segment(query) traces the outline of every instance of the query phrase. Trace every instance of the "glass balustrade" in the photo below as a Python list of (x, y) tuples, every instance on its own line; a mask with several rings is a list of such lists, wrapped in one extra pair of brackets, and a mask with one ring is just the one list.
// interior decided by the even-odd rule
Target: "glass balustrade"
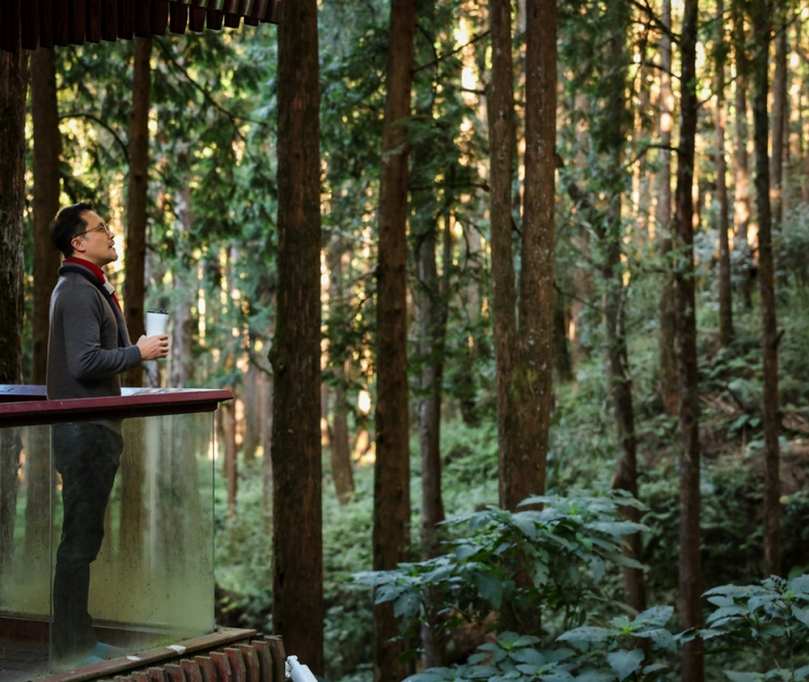
[[(228, 391), (159, 390), (131, 390), (121, 398), (45, 401), (30, 393), (15, 402), (12, 387), (1, 387), (0, 401), (0, 682), (19, 682), (74, 668), (79, 662), (59, 657), (54, 624), (55, 598), (73, 604), (74, 576), (63, 569), (58, 589), (53, 589), (57, 558), (63, 529), (65, 480), (60, 472), (70, 466), (75, 443), (95, 442), (101, 457), (117, 443), (108, 426), (120, 425), (123, 446), (118, 466), (107, 463), (108, 470), (115, 471), (113, 487), (103, 515), (104, 534), (100, 550), (90, 569), (89, 611), (97, 639), (130, 655), (214, 632), (213, 497), (215, 446), (213, 411), (219, 401), (229, 399)], [(91, 472), (74, 469), (75, 481), (104, 469), (101, 464)]]

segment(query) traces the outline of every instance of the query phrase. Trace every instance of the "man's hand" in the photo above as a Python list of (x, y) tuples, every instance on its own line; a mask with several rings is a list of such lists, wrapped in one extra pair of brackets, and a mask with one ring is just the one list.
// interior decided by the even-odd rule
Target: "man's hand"
[(167, 334), (163, 334), (147, 337), (142, 335), (138, 340), (136, 344), (140, 350), (143, 362), (144, 361), (167, 357), (169, 349), (169, 342)]

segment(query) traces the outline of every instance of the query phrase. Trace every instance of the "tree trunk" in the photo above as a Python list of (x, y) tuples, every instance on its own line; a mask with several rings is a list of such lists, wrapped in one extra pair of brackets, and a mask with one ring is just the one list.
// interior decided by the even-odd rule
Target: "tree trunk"
[(426, 559), (436, 555), (437, 540), (436, 535), (437, 527), (445, 518), (441, 493), (441, 471), (440, 430), (445, 320), (443, 316), (443, 303), (444, 289), (438, 275), (435, 253), (436, 246), (435, 231), (438, 227), (434, 223), (423, 236), (417, 252), (420, 289), (418, 293), (419, 353), (423, 363), (420, 379), (421, 396), (418, 402), (418, 428), (421, 463), (422, 493), (421, 528), (422, 558)]
[(728, 232), (729, 226), (729, 205), (726, 182), (725, 141), (725, 69), (726, 53), (724, 23), (724, 0), (717, 0), (716, 77), (716, 153), (717, 197), (719, 205), (718, 227), (719, 239), (719, 341), (722, 348), (728, 347), (734, 335), (732, 311), (730, 257)]
[(735, 90), (735, 121), (736, 143), (734, 158), (734, 227), (736, 237), (734, 247), (742, 255), (739, 259), (742, 271), (741, 276), (740, 294), (745, 308), (752, 308), (751, 293), (752, 279), (751, 275), (752, 259), (748, 238), (748, 233), (751, 214), (751, 203), (749, 185), (749, 161), (747, 147), (748, 140), (747, 103), (748, 59), (746, 51), (746, 38), (744, 24), (744, 16), (741, 3), (733, 2), (732, 6), (734, 30), (734, 58), (736, 71)]
[[(60, 155), (61, 141), (58, 118), (55, 66), (55, 52), (51, 49), (39, 49), (31, 52), (31, 112), (34, 132), (33, 161), (34, 192), (33, 201), (33, 307), (31, 321), (33, 347), (31, 382), (36, 385), (45, 385), (46, 377), (50, 295), (58, 278), (60, 254), (50, 241), (49, 226), (59, 208), (60, 180)], [(27, 497), (25, 513), (25, 561), (34, 564), (47, 555), (50, 527), (50, 441), (48, 429), (41, 428), (29, 430), (29, 441), (26, 446), (26, 469)]]
[[(785, 5), (784, 0), (776, 0), (770, 4), (772, 15), (770, 21), (775, 20), (775, 69), (772, 98), (772, 153), (770, 170), (771, 194), (771, 219), (778, 226), (783, 220), (784, 161), (785, 137), (787, 122), (787, 33)], [(757, 208), (759, 203), (757, 198)]]
[[(676, 206), (677, 250), (681, 255), (676, 274), (677, 300), (677, 316), (676, 327), (678, 374), (680, 387), (679, 418), (681, 441), (679, 458), (680, 480), (680, 522), (679, 597), (680, 623), (682, 628), (699, 628), (703, 622), (701, 601), (702, 585), (700, 554), (700, 487), (699, 401), (696, 338), (693, 204), (692, 191), (698, 103), (695, 88), (696, 78), (697, 0), (685, 0), (681, 45), (682, 60), (681, 89), (681, 125), (677, 172)], [(683, 679), (693, 682), (702, 682), (704, 674), (703, 643), (699, 637), (683, 645), (682, 664)]]
[[(242, 451), (245, 462), (254, 461), (261, 441), (260, 397), (260, 378), (261, 370), (251, 363), (243, 375), (244, 391), (243, 403), (244, 407), (244, 425)], [(254, 343), (254, 339), (251, 334), (247, 341), (251, 347)]]
[[(331, 450), (331, 463), (337, 497), (340, 504), (345, 505), (352, 499), (355, 490), (349, 443), (349, 434), (346, 407), (347, 398), (345, 392), (341, 390), (336, 390), (334, 396), (334, 405)], [(347, 373), (348, 360), (346, 361), (343, 374)]]
[[(331, 464), (337, 498), (342, 506), (352, 498), (355, 491), (349, 441), (347, 414), (347, 397), (343, 387), (350, 368), (350, 358), (348, 352), (337, 358), (334, 354), (334, 349), (330, 346), (331, 362), (339, 385), (334, 394), (334, 404), (331, 435)], [(332, 244), (328, 254), (330, 277), (330, 310), (333, 315), (336, 307), (342, 305), (344, 295), (343, 276), (343, 256), (348, 251), (343, 239), (338, 238)]]
[[(382, 142), (382, 161), (380, 181), (379, 236), (377, 275), (377, 401), (375, 418), (376, 440), (376, 460), (374, 477), (373, 570), (390, 570), (406, 558), (410, 527), (407, 356), (406, 244), (408, 169), (408, 151), (405, 124), (411, 115), (411, 91), (415, 25), (414, 0), (392, 0), (390, 11), (389, 50), (386, 74), (386, 96)], [(394, 641), (400, 633), (391, 602), (374, 607), (374, 682), (398, 682), (406, 676), (405, 666), (397, 660), (404, 649), (402, 642)]]
[(771, 33), (771, 6), (767, 0), (756, 0), (750, 4), (751, 22), (753, 26), (755, 50), (753, 61), (754, 94), (753, 99), (754, 134), (756, 166), (755, 184), (758, 219), (759, 267), (762, 319), (763, 389), (763, 422), (765, 441), (764, 459), (765, 479), (764, 506), (764, 549), (765, 571), (767, 575), (781, 575), (780, 549), (780, 508), (778, 384), (778, 341), (771, 217), (768, 147), (768, 56)]
[(58, 119), (55, 66), (55, 52), (51, 49), (39, 49), (31, 52), (31, 110), (34, 133), (33, 164), (34, 187), (33, 210), (34, 253), (33, 258), (33, 312), (31, 321), (33, 341), (32, 382), (37, 385), (44, 385), (47, 360), (47, 344), (49, 325), (49, 307), (50, 295), (57, 281), (60, 255), (49, 238), (49, 226), (59, 208), (60, 180), (60, 157), (61, 141)]
[[(432, 136), (423, 136), (412, 148), (412, 162), (413, 184), (418, 188), (412, 191), (410, 214), (410, 231), (413, 239), (417, 274), (416, 297), (418, 334), (417, 348), (421, 369), (419, 378), (418, 419), (418, 430), (421, 470), (422, 501), (421, 508), (421, 555), (424, 560), (435, 556), (437, 549), (436, 527), (445, 519), (441, 490), (441, 463), (440, 440), (444, 339), (446, 327), (446, 271), (439, 277), (436, 256), (439, 206), (435, 183), (436, 145)], [(422, 104), (415, 113), (424, 120), (432, 120), (434, 116), (435, 74), (431, 71), (422, 72), (422, 89), (430, 93), (429, 97), (422, 97)], [(431, 1), (420, 3), (419, 20), (432, 27), (434, 20), (434, 5)], [(431, 640), (425, 643), (425, 668), (443, 664), (431, 652)], [(450, 218), (448, 214), (445, 218), (445, 235)]]
[(513, 463), (517, 453), (517, 431), (519, 427), (513, 407), (513, 397), (509, 389), (516, 359), (517, 326), (515, 278), (512, 251), (512, 199), (511, 195), (515, 130), (513, 106), (513, 71), (511, 47), (511, 4), (509, 0), (494, 0), (489, 5), (492, 52), (492, 71), (487, 99), (489, 122), (490, 166), (490, 217), (491, 271), (493, 294), (492, 314), (495, 346), (500, 480), (500, 506), (513, 510), (522, 499), (510, 483), (519, 475)]
[(561, 384), (569, 383), (573, 381), (573, 368), (568, 345), (567, 327), (566, 320), (566, 308), (564, 298), (557, 292), (554, 296), (554, 303), (553, 358), (557, 381)]
[[(27, 52), (21, 50), (15, 53), (0, 51), (0, 160), (0, 283), (0, 384), (21, 384), (23, 380), (22, 360), (23, 356), (24, 277), (23, 258), (23, 227), (22, 222), (25, 197), (25, 110), (27, 90)], [(18, 483), (17, 473), (20, 462), (20, 439), (16, 429), (7, 429), (0, 439), (0, 582), (5, 579), (13, 549)]]
[[(130, 162), (126, 244), (125, 312), (128, 331), (134, 343), (144, 332), (145, 261), (146, 251), (147, 199), (149, 165), (149, 136), (148, 125), (151, 81), (150, 62), (152, 47), (152, 39), (135, 37), (134, 82), (129, 144)], [(126, 373), (125, 382), (131, 386), (142, 386), (143, 368), (139, 366)]]
[[(167, 387), (186, 388), (193, 377), (194, 365), (194, 356), (192, 350), (195, 321), (193, 315), (193, 307), (196, 302), (198, 287), (196, 268), (191, 267), (186, 270), (175, 269), (173, 275), (176, 284), (175, 289), (181, 297), (172, 310), (171, 321), (171, 350), (167, 362)], [(176, 228), (189, 237), (193, 227), (192, 218), (192, 199), (189, 184), (184, 184), (183, 188), (175, 193), (175, 202), (179, 220)]]
[[(606, 113), (610, 124), (604, 128), (600, 147), (608, 151), (609, 158), (605, 172), (607, 184), (613, 192), (607, 196), (606, 215), (596, 223), (595, 230), (599, 237), (602, 254), (602, 275), (604, 283), (604, 309), (605, 339), (610, 391), (618, 427), (618, 435), (623, 453), (618, 461), (612, 487), (625, 490), (637, 498), (637, 446), (631, 378), (629, 374), (627, 343), (625, 329), (625, 292), (621, 260), (623, 240), (622, 207), (622, 189), (625, 185), (623, 156), (629, 119), (626, 95), (627, 89), (625, 69), (612, 69), (607, 76), (607, 90), (611, 95), (606, 106)], [(629, 64), (625, 28), (629, 22), (629, 5), (619, 0), (610, 4), (604, 18), (608, 25), (615, 28), (605, 51), (604, 57), (611, 65)], [(624, 568), (624, 586), (627, 603), (639, 613), (646, 609), (645, 583), (642, 569)], [(637, 561), (642, 561), (642, 542), (639, 532), (626, 537), (628, 554)], [(631, 506), (623, 507), (623, 512), (631, 521), (640, 521), (639, 510)]]
[(273, 632), (283, 636), (285, 648), (297, 654), (317, 675), (324, 673), (323, 624), (324, 620), (322, 528), (322, 468), (320, 434), (320, 252), (321, 244), (319, 122), (318, 13), (316, 0), (281, 3), (282, 13), (278, 34), (278, 277), (276, 330), (270, 355), (274, 386), (272, 445), (273, 489)]
[(238, 491), (238, 469), (236, 439), (236, 422), (234, 400), (229, 403), (221, 405), (218, 413), (221, 421), (221, 435), (224, 445), (224, 462), (223, 471), (226, 482), (227, 494), (227, 516), (233, 516), (236, 512), (236, 503)]
[(460, 408), (463, 421), (469, 425), (477, 425), (479, 421), (477, 402), (478, 383), (475, 374), (471, 369), (480, 353), (481, 344), (484, 340), (480, 332), (480, 323), (482, 307), (481, 282), (483, 251), (481, 235), (477, 227), (468, 222), (463, 224), (464, 237), (469, 257), (467, 261), (467, 270), (469, 274), (469, 283), (466, 289), (465, 309), (468, 322), (469, 336), (471, 342), (464, 362), (469, 371), (462, 372), (462, 376), (458, 377), (454, 391), (460, 400)]
[(23, 212), (25, 200), (25, 110), (28, 81), (27, 52), (21, 50), (15, 53), (0, 51), (0, 158), (2, 162), (0, 169), (0, 321), (0, 384), (22, 384), (24, 294), (23, 241)]
[[(659, 155), (659, 166), (657, 185), (656, 224), (658, 228), (658, 240), (661, 257), (668, 263), (672, 246), (672, 231), (671, 152), (664, 147), (671, 145), (674, 115), (674, 98), (671, 85), (672, 53), (672, 42), (670, 36), (664, 33), (661, 38), (660, 104), (659, 108), (660, 120), (659, 130), (662, 148)], [(676, 415), (679, 395), (675, 341), (675, 320), (676, 314), (674, 278), (667, 263), (664, 268), (665, 276), (660, 301), (660, 321), (658, 333), (660, 392), (665, 411), (670, 415)], [(664, 0), (661, 18), (665, 28), (672, 30), (671, 0)]]
[(553, 405), (552, 375), (553, 345), (555, 172), (557, 65), (557, 0), (526, 0), (526, 81), (524, 214), (520, 273), (518, 371), (510, 390), (514, 389), (519, 413), (518, 450), (510, 456), (510, 472), (506, 471), (506, 499), (511, 510), (525, 497), (544, 493), (550, 417)]
[[(0, 430), (0, 584), (5, 590), (7, 585), (11, 585), (10, 579), (13, 563), (17, 510), (17, 504), (19, 492), (19, 471), (22, 449), (21, 428), (7, 427)], [(45, 549), (45, 557), (39, 556), (40, 560), (47, 557), (47, 543)]]
[[(591, 301), (592, 291), (592, 279), (590, 268), (581, 267), (574, 270), (573, 277), (575, 296), (571, 303), (571, 321), (573, 328), (572, 351), (572, 361), (574, 366), (590, 358), (591, 348), (583, 342), (588, 327), (592, 327), (591, 319), (595, 316), (587, 304)], [(590, 144), (588, 123), (590, 107), (589, 97), (579, 92), (575, 97), (574, 108), (580, 118), (576, 128), (576, 139), (578, 146), (575, 163), (578, 170), (582, 171), (588, 166)], [(582, 258), (586, 259), (590, 258), (590, 231), (581, 228), (572, 239), (573, 246), (582, 254)], [(565, 189), (570, 196), (570, 187)], [(574, 202), (578, 201), (571, 196)]]
[(262, 435), (263, 453), (261, 470), (262, 480), (262, 503), (265, 531), (268, 537), (273, 531), (273, 479), (272, 456), (272, 442), (274, 399), (274, 386), (273, 377), (268, 374), (263, 381), (264, 393), (262, 404)]

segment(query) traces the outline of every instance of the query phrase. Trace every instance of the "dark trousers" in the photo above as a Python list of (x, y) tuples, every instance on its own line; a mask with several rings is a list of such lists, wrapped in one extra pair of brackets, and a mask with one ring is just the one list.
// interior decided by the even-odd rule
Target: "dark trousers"
[(88, 609), (90, 577), (90, 564), (96, 559), (103, 540), (105, 513), (123, 447), (123, 440), (120, 435), (101, 425), (82, 423), (53, 425), (52, 432), (55, 467), (61, 475), (64, 516), (60, 544), (58, 548), (53, 589), (53, 655), (58, 660), (78, 660), (90, 654), (97, 643)]

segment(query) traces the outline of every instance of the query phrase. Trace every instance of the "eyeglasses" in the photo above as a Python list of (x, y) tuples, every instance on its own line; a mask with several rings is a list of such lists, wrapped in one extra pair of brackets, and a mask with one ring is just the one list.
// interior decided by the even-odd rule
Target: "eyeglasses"
[(101, 224), (84, 232), (74, 235), (77, 237), (84, 236), (90, 232), (99, 231), (104, 231), (107, 236), (111, 236), (113, 233), (111, 229), (106, 224), (102, 222)]

